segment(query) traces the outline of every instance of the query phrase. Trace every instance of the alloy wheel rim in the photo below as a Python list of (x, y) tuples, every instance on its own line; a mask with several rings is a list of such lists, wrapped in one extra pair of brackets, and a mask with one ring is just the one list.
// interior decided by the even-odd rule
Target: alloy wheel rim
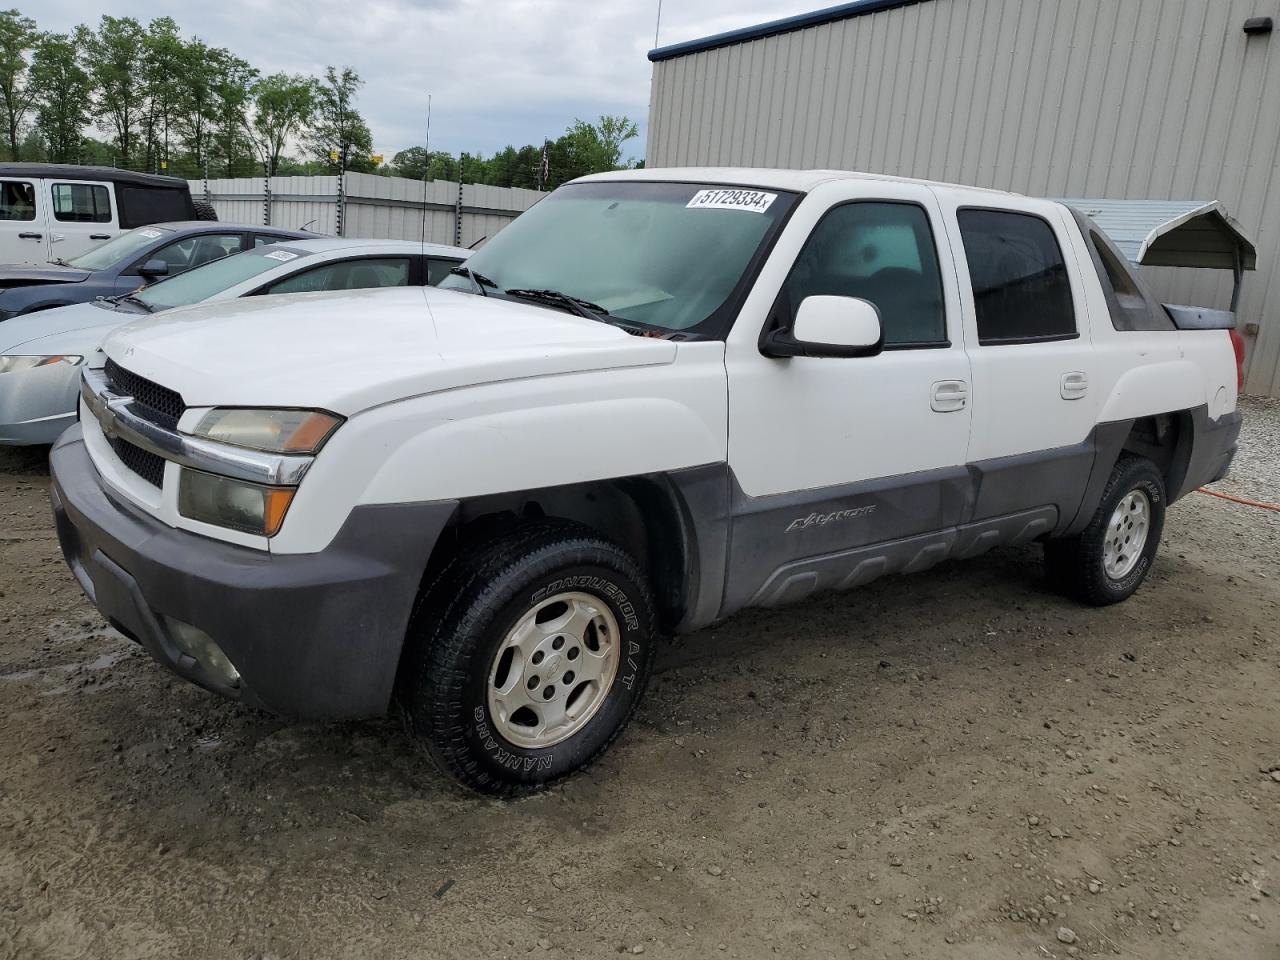
[(493, 726), (510, 744), (527, 749), (543, 749), (564, 741), (584, 728), (600, 709), (612, 686), (620, 663), (620, 635), (616, 619), (606, 602), (583, 592), (563, 592), (537, 603), (524, 613), (504, 638), (493, 659), (487, 682), (487, 705)]
[(1114, 510), (1107, 527), (1103, 552), (1103, 563), (1106, 574), (1111, 580), (1121, 580), (1133, 571), (1141, 556), (1150, 532), (1152, 510), (1150, 500), (1144, 491), (1136, 488), (1124, 496)]

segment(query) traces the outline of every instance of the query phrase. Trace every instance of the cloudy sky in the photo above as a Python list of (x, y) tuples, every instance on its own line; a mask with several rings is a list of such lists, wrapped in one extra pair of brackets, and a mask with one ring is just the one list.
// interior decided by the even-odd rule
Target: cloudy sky
[[(44, 0), (38, 5), (20, 0), (17, 5), (44, 29), (68, 30), (79, 23), (95, 23), (100, 15), (132, 16), (144, 21), (159, 15), (173, 15), (186, 34), (232, 50), (266, 73), (279, 71), (319, 73), (326, 64), (353, 66), (367, 82), (359, 104), (374, 133), (375, 147), (389, 155), (422, 141), (429, 92), (433, 99), (431, 135), (432, 149), (489, 153), (510, 143), (520, 145), (559, 135), (574, 118), (592, 119), (603, 113), (625, 114), (641, 124), (641, 137), (627, 145), (629, 155), (642, 156), (650, 77), (646, 52), (653, 46), (657, 0), (219, 0), (214, 3), (178, 3), (153, 0)], [(825, 6), (833, 0), (664, 0), (659, 45), (683, 41)]]

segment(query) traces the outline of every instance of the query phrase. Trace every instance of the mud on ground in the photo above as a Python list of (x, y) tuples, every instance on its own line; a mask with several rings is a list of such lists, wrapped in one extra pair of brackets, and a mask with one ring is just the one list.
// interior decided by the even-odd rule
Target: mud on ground
[[(749, 613), (671, 645), (635, 723), (601, 764), (544, 795), (508, 804), (462, 795), (436, 777), (392, 722), (299, 726), (246, 710), (174, 679), (101, 622), (61, 564), (49, 518), (43, 452), (0, 451), (0, 959), (17, 958), (393, 958), (604, 957), (620, 952), (660, 957), (942, 957), (984, 959), (1113, 955), (1141, 958), (1280, 958), (1280, 781), (1266, 772), (1280, 767), (1280, 515), (1193, 494), (1173, 509), (1152, 579), (1132, 601), (1103, 611), (1080, 608), (1042, 586), (1038, 549), (1008, 550), (785, 610)], [(1222, 490), (1280, 501), (1280, 404), (1253, 402), (1246, 406), (1245, 451)]]

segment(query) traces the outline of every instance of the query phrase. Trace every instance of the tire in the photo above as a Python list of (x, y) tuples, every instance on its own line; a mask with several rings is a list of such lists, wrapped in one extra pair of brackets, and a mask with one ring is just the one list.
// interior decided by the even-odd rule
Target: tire
[(1115, 465), (1095, 513), (1088, 526), (1078, 535), (1048, 542), (1045, 546), (1046, 572), (1051, 581), (1081, 602), (1094, 606), (1105, 606), (1123, 601), (1136, 592), (1148, 575), (1161, 539), (1167, 501), (1163, 477), (1150, 460), (1124, 453)]
[(193, 199), (193, 205), (195, 209), (195, 219), (201, 221), (218, 221), (218, 216), (215, 207), (211, 202)]
[(626, 552), (577, 523), (538, 521), (464, 547), (422, 598), (410, 625), (407, 651), (398, 686), (398, 698), (408, 729), (441, 770), (465, 786), (487, 795), (510, 796), (530, 792), (567, 776), (588, 765), (615, 740), (629, 720), (644, 692), (657, 640), (652, 593), (638, 565)]

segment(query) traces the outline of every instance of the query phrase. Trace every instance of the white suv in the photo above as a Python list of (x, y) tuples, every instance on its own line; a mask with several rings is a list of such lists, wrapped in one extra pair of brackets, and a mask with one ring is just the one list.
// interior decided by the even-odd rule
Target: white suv
[(475, 789), (505, 795), (549, 782), (586, 764), (615, 738), (639, 701), (660, 636), (702, 628), (748, 606), (778, 604), (1010, 544), (1043, 541), (1052, 577), (1088, 604), (1115, 603), (1136, 590), (1151, 568), (1167, 503), (1225, 474), (1236, 447), (1238, 371), (1225, 313), (1161, 307), (1089, 220), (1056, 202), (933, 183), (824, 171), (677, 169), (604, 174), (571, 183), (522, 215), (437, 288), (222, 303), (124, 327), (106, 341), (107, 366), (85, 372), (80, 420), (52, 450), (54, 513), (67, 562), (104, 615), (177, 673), (220, 693), (286, 714), (328, 718), (380, 714), (396, 702), (441, 768)]
[(143, 174), (113, 168), (37, 163), (0, 163), (0, 264), (43, 264), (52, 260), (69, 260), (130, 229), (159, 222), (217, 219), (210, 204), (192, 201), (187, 181), (174, 177)]

